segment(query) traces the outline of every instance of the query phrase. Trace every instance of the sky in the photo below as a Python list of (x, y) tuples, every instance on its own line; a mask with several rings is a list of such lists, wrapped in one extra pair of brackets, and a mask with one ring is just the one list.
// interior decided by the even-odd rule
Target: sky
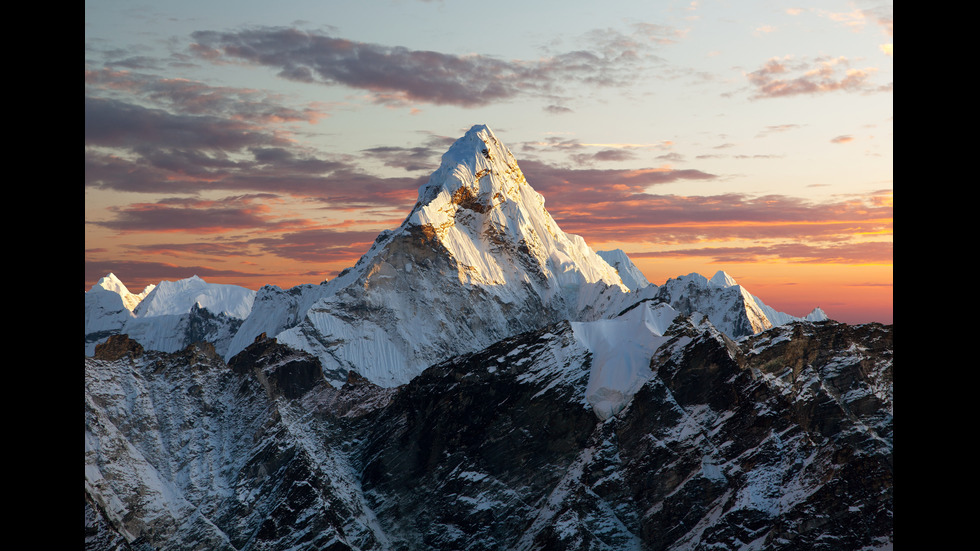
[(776, 310), (802, 317), (817, 305), (836, 321), (893, 323), (893, 92), (892, 1), (781, 2), (758, 0), (455, 1), (445, 0), (192, 1), (85, 0), (85, 290), (112, 272), (134, 293), (161, 281), (198, 276), (210, 283), (288, 287), (330, 279), (364, 255), (379, 232), (399, 226), (448, 147), (474, 124), (487, 124), (515, 156), (525, 175), (563, 231), (583, 236), (594, 250), (623, 249), (653, 284), (694, 272), (710, 277), (720, 269)]

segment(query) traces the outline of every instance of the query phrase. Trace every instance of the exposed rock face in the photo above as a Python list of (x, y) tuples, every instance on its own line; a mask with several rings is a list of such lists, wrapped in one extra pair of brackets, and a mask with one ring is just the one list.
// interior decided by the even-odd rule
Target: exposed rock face
[(289, 399), (300, 398), (317, 386), (325, 383), (319, 361), (313, 356), (281, 345), (274, 339), (270, 339), (264, 333), (256, 338), (255, 342), (231, 360), (227, 366), (238, 374), (252, 374), (260, 381), (271, 398), (282, 396)]
[(114, 335), (109, 337), (106, 341), (100, 344), (96, 345), (94, 357), (97, 359), (112, 361), (126, 357), (135, 359), (143, 355), (144, 351), (143, 347), (137, 342), (129, 338), (128, 335)]
[(86, 359), (86, 477), (87, 537), (123, 549), (122, 541), (155, 549), (636, 549), (875, 549), (892, 542), (892, 327), (800, 322), (734, 342), (705, 321), (679, 316), (669, 328), (650, 365), (654, 373), (619, 414), (600, 422), (585, 397), (593, 358), (566, 321), (504, 340), (478, 352), (459, 356), (433, 366), (404, 386), (384, 389), (352, 374), (340, 389), (307, 378), (317, 359), (262, 336), (228, 364), (203, 346), (171, 354), (150, 353)]
[[(654, 485), (665, 497), (642, 502), (660, 510), (647, 517), (643, 532), (659, 534), (672, 545), (654, 545), (649, 548), (664, 549), (689, 542), (708, 549), (712, 543), (755, 542), (765, 549), (857, 549), (888, 541), (892, 535), (891, 328), (873, 324), (855, 328), (831, 322), (778, 328), (741, 343), (738, 348), (720, 334), (692, 336), (691, 328), (679, 332), (676, 343), (655, 358), (664, 399), (634, 397), (632, 414), (623, 417), (624, 424), (635, 418), (649, 427), (649, 420), (638, 409), (655, 406), (658, 416), (676, 416), (673, 431), (664, 434), (660, 443), (648, 439), (635, 456), (639, 472), (662, 473)], [(886, 380), (882, 400), (858, 415), (853, 404), (881, 391)], [(798, 368), (796, 392), (786, 387), (793, 367)], [(654, 383), (643, 390), (656, 395), (659, 385)], [(622, 434), (632, 434), (642, 426), (634, 424)], [(801, 363), (799, 351), (808, 351), (807, 363)], [(683, 450), (701, 449), (693, 457)], [(872, 350), (862, 343), (877, 342)]]
[(388, 407), (373, 415), (361, 456), (363, 464), (362, 484), (381, 524), (402, 549), (507, 549), (523, 534), (585, 446), (598, 420), (583, 397), (589, 374), (588, 352), (577, 343), (568, 322), (506, 340), (477, 354), (467, 355), (433, 367), (404, 387)]

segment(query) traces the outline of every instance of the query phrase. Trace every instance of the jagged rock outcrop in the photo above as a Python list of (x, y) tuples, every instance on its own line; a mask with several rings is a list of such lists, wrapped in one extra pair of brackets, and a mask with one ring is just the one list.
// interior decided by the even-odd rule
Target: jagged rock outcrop
[(306, 353), (281, 345), (274, 339), (268, 338), (264, 333), (255, 339), (255, 342), (228, 362), (228, 366), (232, 371), (242, 374), (252, 374), (263, 386), (271, 398), (282, 396), (288, 399), (300, 398), (319, 385), (325, 384), (321, 366), (317, 358)]
[(106, 341), (95, 346), (94, 358), (102, 360), (112, 361), (127, 357), (135, 359), (143, 355), (144, 351), (143, 347), (137, 342), (129, 338), (128, 335), (114, 335), (109, 337)]

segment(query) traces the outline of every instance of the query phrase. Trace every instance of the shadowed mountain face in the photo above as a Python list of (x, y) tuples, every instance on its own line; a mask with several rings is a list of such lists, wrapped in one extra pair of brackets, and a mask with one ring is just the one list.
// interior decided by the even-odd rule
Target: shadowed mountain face
[(584, 398), (593, 359), (566, 321), (507, 339), (476, 353), (459, 356), (428, 369), (405, 386), (383, 389), (353, 375), (340, 390), (308, 375), (317, 359), (263, 338), (238, 355), (230, 368), (207, 347), (170, 354), (144, 352), (116, 341), (104, 357), (86, 359), (87, 403), (86, 504), (93, 541), (128, 540), (131, 548), (189, 549), (204, 541), (210, 549), (727, 549), (749, 544), (760, 549), (853, 549), (885, 544), (892, 535), (891, 327), (799, 322), (735, 343), (707, 324), (678, 317), (651, 362), (654, 373), (619, 414), (600, 422)]

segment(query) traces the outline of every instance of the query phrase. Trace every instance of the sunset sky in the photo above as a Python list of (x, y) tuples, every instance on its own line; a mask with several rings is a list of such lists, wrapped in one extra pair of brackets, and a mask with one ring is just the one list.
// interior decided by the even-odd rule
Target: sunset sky
[(400, 225), (448, 146), (474, 124), (487, 124), (509, 149), (564, 231), (583, 236), (594, 250), (624, 249), (653, 284), (696, 271), (708, 277), (722, 269), (775, 309), (800, 317), (818, 305), (833, 319), (847, 323), (892, 322), (893, 242), (893, 103), (892, 2), (656, 1), (517, 1), (389, 0), (280, 2), (85, 0), (85, 290), (111, 271), (136, 293), (148, 284), (198, 275), (210, 283), (287, 287), (330, 279), (365, 253), (379, 232)]

